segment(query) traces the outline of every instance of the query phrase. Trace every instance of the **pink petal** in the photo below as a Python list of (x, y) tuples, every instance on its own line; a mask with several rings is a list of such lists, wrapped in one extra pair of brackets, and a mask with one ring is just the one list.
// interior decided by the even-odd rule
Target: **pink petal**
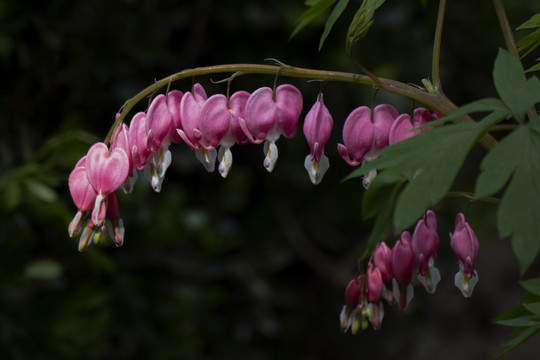
[(321, 155), (324, 147), (330, 136), (333, 125), (333, 120), (327, 108), (323, 102), (323, 95), (319, 94), (317, 100), (310, 110), (306, 115), (303, 127), (303, 131), (311, 151), (311, 161), (315, 160), (316, 162), (320, 162)]
[(129, 128), (129, 141), (131, 148), (132, 159), (133, 163), (133, 167), (139, 170), (144, 169), (146, 162), (148, 155), (149, 157), (150, 152), (147, 145), (146, 120), (146, 114), (143, 112), (139, 112), (134, 115), (131, 121)]
[(69, 176), (68, 182), (69, 188), (73, 201), (77, 207), (81, 212), (87, 211), (92, 209), (94, 205), (95, 201), (97, 195), (94, 189), (91, 185), (89, 181), (87, 176), (85, 167), (80, 166), (73, 169)]
[(244, 133), (240, 125), (240, 119), (245, 119), (245, 112), (247, 101), (251, 94), (246, 91), (237, 91), (230, 97), (229, 102), (229, 107), (232, 115), (230, 120), (231, 124), (231, 133), (235, 139), (237, 144), (245, 144), (249, 143), (248, 135)]
[(172, 116), (172, 120), (171, 127), (169, 134), (170, 139), (175, 143), (180, 143), (182, 140), (180, 136), (178, 135), (177, 130), (182, 128), (181, 122), (180, 111), (180, 105), (183, 94), (181, 91), (175, 90), (171, 90), (167, 95), (167, 103), (170, 112)]
[(219, 144), (221, 140), (227, 133), (229, 131), (230, 125), (231, 114), (227, 106), (227, 98), (221, 94), (217, 94), (210, 97), (204, 104), (201, 109), (199, 124), (199, 128), (205, 141), (210, 145), (204, 149), (209, 150), (216, 148)]
[(303, 102), (301, 93), (295, 86), (288, 84), (284, 84), (277, 87), (275, 94), (275, 102), (279, 112), (278, 126), (285, 137), (290, 138), (294, 137), (296, 134), (298, 121), (302, 110)]
[(258, 89), (250, 95), (246, 104), (245, 113), (245, 120), (249, 133), (253, 134), (255, 138), (255, 142), (259, 143), (265, 140), (268, 133), (272, 130), (276, 129), (278, 121), (278, 109), (273, 99), (273, 91), (268, 87), (264, 87)]
[(146, 128), (148, 135), (148, 149), (152, 152), (157, 151), (160, 147), (163, 140), (169, 133), (172, 126), (172, 115), (169, 109), (165, 95), (161, 94), (154, 98), (148, 110), (146, 120)]

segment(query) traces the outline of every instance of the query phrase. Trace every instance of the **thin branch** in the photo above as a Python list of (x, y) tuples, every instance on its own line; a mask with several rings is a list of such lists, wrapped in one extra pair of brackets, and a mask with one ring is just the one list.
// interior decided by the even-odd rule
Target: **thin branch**
[[(104, 142), (109, 143), (117, 127), (123, 122), (127, 115), (138, 102), (172, 82), (182, 79), (219, 73), (238, 73), (237, 76), (249, 74), (260, 74), (275, 75), (279, 70), (280, 76), (287, 77), (313, 79), (327, 81), (344, 82), (368, 85), (372, 86), (376, 84), (374, 80), (368, 76), (351, 73), (301, 68), (290, 66), (283, 67), (279, 66), (255, 64), (228, 64), (222, 65), (202, 67), (184, 70), (157, 81), (126, 101), (120, 111), (120, 115), (111, 128)], [(394, 80), (377, 77), (379, 85), (387, 91), (413, 99), (445, 115), (455, 110), (458, 107), (442, 94), (431, 94), (420, 88)], [(490, 149), (496, 145), (497, 141), (487, 133), (479, 142), (485, 149)], [(468, 115), (455, 120), (459, 122), (475, 122)]]
[(433, 85), (436, 91), (440, 91), (442, 94), (442, 86), (440, 76), (440, 55), (444, 17), (446, 6), (446, 0), (440, 0), (437, 21), (434, 40), (434, 44), (432, 62), (432, 73)]

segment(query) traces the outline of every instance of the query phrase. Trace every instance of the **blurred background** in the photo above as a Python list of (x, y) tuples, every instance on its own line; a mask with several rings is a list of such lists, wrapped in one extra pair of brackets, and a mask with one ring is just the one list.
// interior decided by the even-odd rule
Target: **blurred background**
[[(94, 142), (103, 140), (123, 102), (156, 80), (186, 68), (227, 63), (264, 63), (270, 57), (295, 66), (356, 72), (345, 55), (344, 39), (348, 25), (361, 1), (352, 1), (319, 53), (317, 47), (325, 19), (321, 18), (289, 41), (295, 20), (305, 9), (302, 1), (277, 0), (183, 1), (161, 0), (82, 0), (0, 1), (0, 298), (0, 359), (355, 359), (486, 359), (498, 353), (511, 334), (509, 329), (491, 324), (492, 320), (517, 303), (524, 293), (518, 284), (518, 267), (507, 240), (499, 240), (493, 223), (495, 208), (458, 199), (444, 200), (437, 209), (441, 241), (438, 263), (443, 279), (433, 296), (417, 285), (415, 298), (406, 313), (387, 307), (381, 331), (368, 330), (355, 336), (338, 329), (344, 289), (355, 273), (356, 260), (364, 250), (373, 223), (361, 221), (361, 181), (340, 182), (351, 170), (335, 151), (346, 116), (357, 106), (370, 104), (374, 92), (370, 87), (335, 83), (325, 84), (325, 101), (334, 118), (334, 132), (325, 150), (332, 164), (321, 185), (312, 185), (302, 163), (309, 150), (299, 127), (297, 138), (278, 140), (280, 155), (275, 171), (269, 175), (263, 167), (262, 145), (234, 146), (234, 164), (227, 179), (206, 172), (184, 143), (172, 147), (173, 159), (160, 194), (155, 194), (141, 175), (132, 195), (118, 194), (126, 232), (123, 249), (106, 244), (78, 253), (77, 240), (68, 238), (67, 226), (76, 211), (67, 188), (68, 173)], [(495, 94), (490, 71), (499, 46), (505, 46), (490, 1), (455, 0), (448, 5), (442, 52), (442, 78), (446, 93), (458, 105)], [(371, 33), (354, 50), (359, 62), (378, 75), (417, 84), (431, 73), (431, 41), (436, 17), (437, 1), (389, 1), (377, 12)], [(455, 213), (465, 211), (482, 244), (477, 267), (480, 280), (471, 299), (464, 299), (452, 283), (456, 267), (446, 234), (453, 230)], [(514, 28), (540, 10), (537, 0), (505, 1)], [(454, 189), (472, 191), (482, 149), (473, 150)], [(248, 75), (233, 81), (232, 90), (252, 90), (273, 84), (273, 76)], [(320, 84), (304, 80), (279, 78), (298, 87), (304, 95), (304, 116), (316, 98)], [(391, 103), (404, 113), (421, 104), (380, 91), (376, 103)], [(225, 85), (211, 83), (227, 75), (196, 78), (211, 94), (225, 91)], [(506, 358), (532, 358), (538, 351), (530, 341)], [(192, 82), (191, 78), (172, 84), (172, 88), (187, 91)], [(539, 263), (525, 275), (539, 275)], [(531, 64), (538, 52), (524, 59)]]

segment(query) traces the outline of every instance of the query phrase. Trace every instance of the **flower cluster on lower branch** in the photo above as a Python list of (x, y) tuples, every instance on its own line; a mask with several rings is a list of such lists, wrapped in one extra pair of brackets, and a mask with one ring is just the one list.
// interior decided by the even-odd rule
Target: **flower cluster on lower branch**
[[(433, 294), (441, 278), (439, 270), (433, 266), (437, 255), (436, 251), (439, 244), (439, 237), (437, 233), (437, 221), (434, 211), (428, 210), (424, 216), (418, 222), (412, 235), (407, 231), (402, 232), (392, 249), (384, 241), (378, 245), (373, 252), (364, 273), (351, 280), (345, 290), (345, 303), (340, 315), (340, 321), (342, 332), (351, 329), (353, 334), (357, 333), (360, 329), (365, 330), (370, 322), (375, 330), (380, 329), (384, 314), (383, 297), (389, 305), (397, 304), (401, 310), (406, 310), (413, 297), (414, 291), (411, 284), (415, 263), (417, 268), (417, 278), (429, 294)], [(465, 297), (471, 296), (474, 287), (478, 281), (478, 277), (475, 267), (479, 246), (478, 240), (474, 232), (466, 221), (463, 214), (459, 213), (456, 218), (454, 233), (450, 233), (450, 244), (460, 269), (455, 276), (455, 284)]]

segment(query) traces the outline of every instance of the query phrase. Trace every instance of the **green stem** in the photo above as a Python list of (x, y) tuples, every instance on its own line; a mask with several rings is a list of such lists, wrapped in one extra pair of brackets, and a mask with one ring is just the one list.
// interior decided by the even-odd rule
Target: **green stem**
[[(157, 81), (126, 101), (120, 110), (120, 115), (111, 128), (106, 138), (105, 143), (110, 141), (117, 127), (123, 122), (127, 115), (138, 102), (172, 82), (186, 78), (221, 73), (233, 73), (237, 76), (248, 74), (262, 74), (275, 75), (279, 70), (280, 76), (352, 83), (374, 86), (376, 82), (369, 76), (351, 73), (301, 68), (296, 67), (254, 64), (228, 64), (222, 65), (210, 66), (184, 70)], [(389, 92), (401, 95), (417, 101), (445, 115), (455, 110), (458, 107), (442, 94), (430, 94), (423, 89), (394, 80), (382, 78), (377, 78), (377, 84)], [(491, 135), (487, 134), (479, 141), (481, 145), (487, 149), (494, 147), (498, 143)], [(456, 120), (458, 122), (474, 122), (472, 118), (465, 116)]]
[(462, 197), (470, 200), (471, 201), (479, 201), (488, 203), (496, 205), (500, 204), (501, 200), (497, 198), (491, 197), (476, 197), (474, 193), (466, 192), (459, 192), (455, 191), (457, 192), (448, 192), (445, 197)]
[(446, 0), (440, 0), (437, 21), (435, 33), (433, 53), (432, 60), (432, 74), (433, 84), (435, 91), (440, 91), (442, 94), (442, 86), (440, 76), (440, 54), (442, 38), (442, 31), (443, 27), (444, 17), (446, 6)]

